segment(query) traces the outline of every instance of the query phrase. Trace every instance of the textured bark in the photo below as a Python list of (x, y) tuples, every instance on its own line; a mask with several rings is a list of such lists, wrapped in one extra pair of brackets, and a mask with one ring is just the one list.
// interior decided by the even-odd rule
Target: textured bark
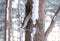
[(7, 14), (6, 13), (6, 8), (5, 11), (5, 22), (4, 33), (4, 41), (6, 41), (6, 31), (7, 23), (6, 25), (7, 21), (6, 18)]
[(34, 41), (46, 41), (49, 34), (55, 25), (55, 21), (56, 23), (55, 19), (58, 14), (58, 13), (60, 9), (60, 6), (53, 17), (50, 25), (45, 33), (44, 34), (44, 29), (45, 25), (44, 27), (45, 20), (44, 22), (45, 16), (45, 11), (44, 13), (45, 5), (45, 0), (40, 0), (39, 5), (40, 3), (39, 8), (39, 18), (37, 22), (37, 25), (35, 27), (37, 28), (36, 33), (34, 39)]
[(44, 27), (45, 21), (45, 10), (44, 12), (45, 8), (45, 1), (47, 0), (39, 0), (39, 17), (37, 21), (37, 24), (35, 26), (37, 30), (36, 31), (35, 38), (34, 36), (34, 41), (44, 41), (44, 31), (45, 25)]
[(6, 19), (7, 15), (7, 8), (6, 10), (7, 6), (7, 1), (9, 0), (6, 0), (6, 4), (5, 13), (5, 21), (4, 26), (5, 24), (4, 31), (4, 41), (6, 41), (6, 34), (7, 22), (7, 17)]
[(11, 8), (12, 0), (10, 0), (9, 3), (9, 7), (7, 8), (9, 12), (8, 13), (8, 41), (10, 41), (10, 21), (11, 17), (10, 19)]
[[(26, 30), (25, 33), (25, 41), (31, 41), (31, 35), (30, 28), (32, 23), (31, 19), (30, 19), (27, 25), (26, 29), (30, 29), (28, 30)], [(31, 13), (32, 5), (32, 0), (26, 0), (28, 1), (26, 7), (26, 14), (27, 12), (26, 16), (29, 15), (30, 11)]]
[(31, 26), (31, 19), (28, 23), (28, 25), (26, 29), (29, 29), (25, 31), (25, 41), (31, 41), (31, 34), (30, 30)]

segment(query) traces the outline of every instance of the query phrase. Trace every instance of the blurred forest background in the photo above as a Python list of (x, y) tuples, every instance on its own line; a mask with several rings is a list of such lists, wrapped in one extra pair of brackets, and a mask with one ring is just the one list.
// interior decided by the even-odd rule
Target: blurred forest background
[[(0, 41), (60, 41), (60, 0), (33, 0), (35, 3), (32, 2), (32, 0), (0, 0)], [(39, 1), (39, 7), (38, 7), (39, 9), (39, 16), (40, 14), (37, 24), (34, 24), (34, 26), (31, 20), (33, 19), (30, 18), (33, 13), (31, 12), (34, 12), (32, 9), (32, 4), (35, 4), (33, 7), (34, 9), (35, 7), (34, 8), (35, 5), (38, 6), (38, 5), (37, 1), (38, 3)], [(36, 13), (34, 17), (36, 17), (37, 16), (38, 18), (37, 14)], [(36, 11), (38, 11), (37, 9)]]

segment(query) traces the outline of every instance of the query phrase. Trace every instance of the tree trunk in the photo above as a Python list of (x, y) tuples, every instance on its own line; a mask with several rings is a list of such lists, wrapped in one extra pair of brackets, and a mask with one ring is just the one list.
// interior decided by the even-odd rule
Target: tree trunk
[(36, 29), (36, 33), (34, 37), (34, 41), (44, 41), (44, 37), (45, 39), (44, 35), (44, 31), (45, 25), (44, 27), (45, 23), (45, 10), (44, 12), (45, 8), (45, 1), (47, 0), (39, 0), (39, 17), (36, 25), (35, 26), (37, 30)]
[[(30, 19), (26, 28), (27, 29), (29, 29), (25, 31), (25, 41), (31, 41), (31, 35), (30, 28), (32, 23), (31, 19)], [(30, 11), (31, 13), (32, 7), (32, 0), (27, 0), (26, 11), (27, 15), (26, 13), (26, 16), (29, 15)]]
[(8, 2), (9, 6), (7, 9), (8, 9), (8, 14), (7, 12), (8, 16), (8, 41), (10, 41), (10, 27), (11, 23), (10, 25), (11, 19), (10, 17), (11, 9), (12, 0), (9, 0), (9, 4)]
[(6, 19), (7, 15), (7, 8), (6, 10), (7, 6), (7, 1), (9, 0), (6, 0), (6, 4), (5, 13), (5, 18), (4, 22), (5, 20), (4, 24), (5, 28), (4, 26), (4, 41), (6, 41), (6, 34), (7, 22), (7, 17)]

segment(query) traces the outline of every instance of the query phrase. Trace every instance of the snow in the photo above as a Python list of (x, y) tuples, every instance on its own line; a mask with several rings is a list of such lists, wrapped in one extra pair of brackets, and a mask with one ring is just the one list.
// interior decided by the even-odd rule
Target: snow
[(31, 41), (33, 41), (33, 39), (35, 35), (37, 28), (34, 28), (34, 26), (31, 34)]
[(27, 1), (27, 0), (19, 0), (25, 3), (26, 5)]
[(24, 2), (22, 1), (19, 2), (22, 4), (24, 4)]
[(25, 5), (26, 5), (24, 1), (20, 0), (19, 7), (19, 9), (20, 21), (23, 23), (25, 16), (25, 9), (26, 11)]
[(38, 15), (39, 7), (38, 9), (39, 5), (39, 0), (33, 0), (33, 4), (32, 13), (32, 17), (31, 17), (34, 25), (35, 23), (36, 25), (36, 20), (37, 20), (39, 16)]
[(15, 8), (17, 8), (18, 0), (14, 0), (12, 3), (12, 7)]
[[(20, 20), (21, 23), (19, 24), (21, 25), (22, 22), (23, 23), (25, 16), (25, 10), (26, 10), (25, 6), (27, 2), (27, 0), (20, 0), (19, 6), (19, 10)], [(24, 41), (25, 39), (25, 30), (21, 28), (20, 29), (20, 41)]]

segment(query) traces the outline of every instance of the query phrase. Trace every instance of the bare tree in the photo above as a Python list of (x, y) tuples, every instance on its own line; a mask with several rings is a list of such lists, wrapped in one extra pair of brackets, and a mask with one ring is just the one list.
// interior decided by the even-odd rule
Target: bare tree
[[(45, 6), (46, 0), (39, 0), (39, 5), (38, 9), (39, 8), (38, 12), (38, 16), (39, 16), (37, 21), (36, 19), (36, 24), (34, 26), (33, 21), (31, 18), (32, 14), (32, 7), (33, 1), (31, 0), (27, 0), (26, 10), (26, 14), (23, 25), (22, 26), (22, 27), (25, 31), (25, 41), (31, 41), (31, 30), (32, 28), (36, 28), (36, 32), (34, 36), (33, 41), (46, 41), (47, 38), (49, 34), (55, 25), (55, 21), (56, 23), (55, 19), (59, 12), (60, 8), (59, 6), (58, 9), (55, 13), (55, 14), (52, 19), (51, 22), (51, 23), (47, 30), (45, 31), (47, 32), (44, 32), (45, 26)], [(8, 25), (8, 41), (10, 41), (10, 21), (11, 23), (10, 18), (11, 5), (12, 3), (11, 4), (12, 0), (10, 0), (9, 3), (9, 7), (7, 6), (6, 7), (7, 9), (6, 8), (5, 11), (5, 24), (4, 31), (5, 29), (4, 34), (4, 41), (6, 41), (6, 28)], [(7, 21), (6, 19), (7, 13), (8, 15), (9, 16), (8, 19)], [(6, 0), (7, 2), (7, 4), (6, 5), (8, 5), (8, 0)], [(9, 13), (8, 14), (7, 11), (8, 8)], [(7, 23), (9, 24), (6, 24)]]
[[(32, 24), (32, 22), (29, 21), (30, 24), (27, 25), (32, 27), (32, 25), (33, 25), (33, 27), (35, 27), (37, 29), (34, 37), (34, 41), (46, 41), (47, 38), (49, 34), (55, 25), (55, 23), (56, 22), (55, 19), (58, 14), (59, 11), (60, 9), (60, 7), (58, 8), (58, 10), (55, 12), (55, 15), (53, 17), (51, 21), (51, 23), (46, 32), (44, 32), (45, 26), (44, 25), (45, 25), (45, 2), (46, 0), (39, 0), (39, 17), (38, 19), (36, 25), (34, 25)], [(31, 35), (30, 32), (27, 31), (26, 33), (26, 37), (25, 38), (26, 38), (26, 41), (31, 41), (31, 36), (30, 35)], [(32, 24), (32, 25), (31, 24)]]

